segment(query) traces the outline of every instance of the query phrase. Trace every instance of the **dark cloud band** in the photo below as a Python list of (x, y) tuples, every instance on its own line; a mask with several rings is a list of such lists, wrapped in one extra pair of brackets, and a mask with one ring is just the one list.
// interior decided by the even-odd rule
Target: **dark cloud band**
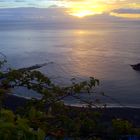
[(116, 10), (112, 11), (119, 14), (140, 14), (140, 9), (118, 9)]

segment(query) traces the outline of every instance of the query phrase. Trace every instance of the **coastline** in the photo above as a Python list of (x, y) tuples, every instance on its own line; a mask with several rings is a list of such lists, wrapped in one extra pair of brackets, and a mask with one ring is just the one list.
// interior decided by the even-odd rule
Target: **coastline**
[[(5, 94), (4, 97), (4, 105), (8, 107), (11, 107), (7, 104), (12, 104), (16, 107), (21, 106), (19, 105), (24, 105), (25, 103), (31, 99), (32, 98), (26, 97), (28, 98), (21, 96), (9, 94)], [(107, 104), (107, 106), (105, 108), (110, 110), (115, 109), (133, 109), (140, 110), (140, 107), (138, 106), (126, 106), (128, 105), (123, 106), (115, 104)], [(78, 108), (84, 108), (88, 107), (84, 104), (79, 104), (81, 103), (77, 104), (77, 103), (75, 104), (65, 103), (66, 107), (67, 106)], [(35, 98), (39, 100), (41, 98)], [(96, 107), (93, 107), (93, 109), (96, 109)]]
[[(102, 115), (101, 119), (102, 117), (103, 122), (108, 122), (115, 118), (128, 120), (129, 121), (133, 123), (136, 127), (140, 127), (140, 108), (123, 107), (108, 107), (103, 109), (93, 108), (93, 111), (97, 111), (101, 113)], [(3, 105), (5, 108), (10, 109), (14, 111), (17, 111), (15, 110), (19, 107), (22, 107), (27, 103), (28, 99), (12, 95), (6, 94), (4, 96), (4, 100)], [(80, 107), (72, 106), (68, 106), (73, 109), (79, 109), (77, 110), (82, 109), (86, 107)]]

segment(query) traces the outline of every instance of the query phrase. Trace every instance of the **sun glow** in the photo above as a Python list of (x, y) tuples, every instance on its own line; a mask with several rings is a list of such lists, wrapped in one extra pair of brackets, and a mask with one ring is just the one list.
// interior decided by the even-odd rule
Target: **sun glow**
[(75, 16), (80, 18), (88, 16), (96, 15), (104, 13), (103, 12), (103, 10), (102, 9), (98, 9), (84, 8), (71, 8), (68, 12), (70, 15)]
[(112, 7), (108, 6), (107, 7), (104, 3), (100, 3), (100, 2), (95, 0), (95, 1), (90, 0), (87, 0), (83, 1), (80, 2), (78, 1), (76, 2), (72, 2), (68, 4), (68, 12), (67, 10), (68, 14), (69, 14), (80, 18), (88, 16), (96, 15), (101, 14), (110, 10), (112, 10)]
[(84, 10), (79, 11), (81, 10), (77, 11), (69, 14), (80, 18), (84, 18), (82, 17), (98, 14), (92, 11)]
[(87, 16), (92, 16), (101, 14), (105, 13), (109, 15), (114, 16), (126, 18), (139, 18), (140, 14), (139, 13), (133, 14), (131, 12), (126, 14), (121, 13), (119, 14), (115, 14), (114, 15), (113, 10), (118, 9), (139, 9), (140, 4), (138, 3), (130, 2), (127, 0), (74, 0), (70, 0), (65, 3), (65, 8), (67, 8), (67, 10), (66, 12), (70, 15), (80, 18), (83, 18)]

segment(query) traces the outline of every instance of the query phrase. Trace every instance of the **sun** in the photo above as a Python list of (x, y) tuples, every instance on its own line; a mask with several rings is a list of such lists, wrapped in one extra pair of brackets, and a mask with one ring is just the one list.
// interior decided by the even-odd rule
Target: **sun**
[(79, 18), (81, 18), (92, 15), (95, 15), (96, 13), (92, 11), (84, 10), (80, 10), (82, 11), (78, 11), (76, 12), (70, 13), (70, 15), (75, 16)]
[(68, 9), (68, 11), (67, 11), (69, 15), (75, 16), (81, 18), (88, 16), (96, 15), (101, 14), (106, 10), (104, 6), (105, 5), (99, 4), (94, 2), (94, 3), (90, 1), (85, 1), (87, 2), (83, 2), (79, 3), (81, 2), (70, 3)]

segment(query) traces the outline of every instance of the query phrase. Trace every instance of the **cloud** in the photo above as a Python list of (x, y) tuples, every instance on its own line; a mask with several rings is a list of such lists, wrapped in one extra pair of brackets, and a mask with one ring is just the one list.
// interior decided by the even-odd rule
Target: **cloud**
[(123, 18), (135, 19), (140, 20), (140, 9), (132, 9), (128, 8), (130, 9), (119, 9), (113, 10), (110, 14), (110, 15)]
[(68, 10), (64, 8), (53, 8), (49, 7), (51, 8), (8, 8), (0, 9), (0, 21), (26, 21), (31, 22), (29, 21), (40, 22), (46, 22), (46, 26), (48, 26), (49, 22), (51, 24), (57, 24), (61, 25), (65, 23), (66, 25), (73, 26), (77, 26), (75, 25), (81, 26), (81, 24), (87, 23), (84, 25), (90, 24), (92, 25), (93, 23), (98, 22), (100, 23), (105, 22), (116, 21), (120, 19), (120, 17), (109, 15), (108, 13), (99, 15), (89, 16), (88, 16), (84, 18), (79, 19), (76, 17), (69, 15), (64, 11)]
[(58, 8), (45, 8), (47, 9), (43, 8), (3, 8), (5, 9), (0, 9), (0, 20), (20, 20), (27, 21), (25, 20), (30, 21), (39, 21), (56, 22), (61, 22), (73, 20), (74, 17), (66, 15), (68, 14), (64, 12), (65, 10), (66, 9)]
[(15, 0), (15, 2), (25, 2), (25, 0)]
[[(107, 14), (115, 17), (128, 18), (133, 19), (131, 18), (139, 19), (140, 17), (139, 13), (140, 7), (140, 0), (0, 0), (0, 8), (9, 8), (26, 7), (45, 8), (50, 9), (51, 7), (54, 11), (55, 7), (57, 9), (63, 9), (64, 15), (66, 15), (69, 17), (70, 15), (78, 17), (94, 16), (98, 15), (102, 15)], [(62, 12), (61, 13), (63, 16)]]
[(140, 14), (140, 9), (119, 9), (112, 11), (113, 12), (123, 14)]

